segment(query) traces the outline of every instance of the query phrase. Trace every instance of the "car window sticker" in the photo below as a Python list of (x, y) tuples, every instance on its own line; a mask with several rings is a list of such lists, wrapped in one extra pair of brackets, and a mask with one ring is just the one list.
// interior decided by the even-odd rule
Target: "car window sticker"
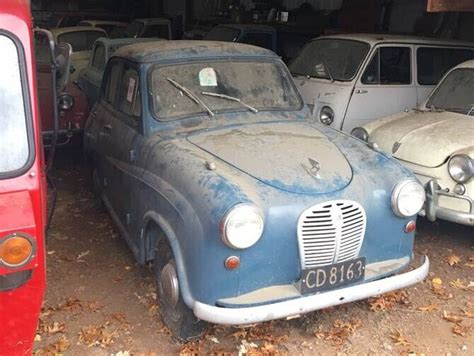
[(216, 87), (217, 85), (217, 78), (215, 70), (212, 68), (203, 68), (199, 73), (199, 80), (200, 86), (207, 87)]

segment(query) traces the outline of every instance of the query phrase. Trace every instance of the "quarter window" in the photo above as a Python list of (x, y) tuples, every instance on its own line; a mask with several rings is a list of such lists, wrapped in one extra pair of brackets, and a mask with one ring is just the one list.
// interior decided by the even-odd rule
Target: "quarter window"
[(92, 65), (95, 68), (99, 70), (103, 70), (105, 67), (105, 48), (103, 45), (100, 45), (96, 46), (93, 58)]
[(118, 62), (115, 62), (110, 69), (105, 90), (105, 100), (114, 107), (117, 94), (117, 89), (120, 82), (120, 78), (122, 73), (122, 63)]
[(361, 80), (363, 84), (374, 85), (404, 85), (411, 84), (411, 50), (407, 47), (382, 47), (377, 50), (363, 75)]
[(0, 34), (0, 68), (0, 175), (19, 170), (27, 164), (29, 156), (29, 147), (28, 140), (27, 119), (20, 70), (20, 58), (18, 50), (14, 42), (10, 38), (5, 35)]
[(119, 102), (119, 110), (125, 114), (129, 116), (139, 117), (141, 114), (140, 98), (139, 89), (139, 79), (138, 72), (133, 69), (126, 69), (123, 74), (121, 81), (120, 89)]
[(417, 79), (419, 84), (424, 85), (436, 85), (448, 70), (463, 62), (474, 58), (474, 51), (469, 49), (421, 47), (417, 51)]

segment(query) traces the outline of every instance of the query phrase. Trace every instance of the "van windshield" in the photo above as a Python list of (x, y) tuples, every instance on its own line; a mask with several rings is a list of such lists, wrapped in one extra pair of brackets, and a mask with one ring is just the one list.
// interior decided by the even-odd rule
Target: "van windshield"
[(26, 116), (19, 64), (20, 60), (18, 50), (14, 42), (9, 37), (0, 34), (0, 68), (0, 176), (7, 173), (19, 170), (27, 164), (29, 156), (29, 149)]
[(446, 77), (435, 90), (427, 102), (427, 108), (439, 109), (467, 114), (470, 113), (474, 113), (474, 69), (470, 68), (460, 68), (454, 70), (446, 76)]
[(370, 47), (368, 43), (358, 41), (341, 39), (334, 39), (321, 39), (315, 40), (307, 44), (300, 53), (289, 66), (291, 73), (296, 76), (300, 75), (319, 78), (342, 81), (350, 81), (355, 77), (358, 69), (369, 51)]

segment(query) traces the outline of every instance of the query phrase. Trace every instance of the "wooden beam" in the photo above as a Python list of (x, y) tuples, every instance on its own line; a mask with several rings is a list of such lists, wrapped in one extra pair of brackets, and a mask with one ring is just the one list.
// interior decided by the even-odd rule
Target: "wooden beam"
[(474, 0), (428, 0), (427, 7), (427, 12), (470, 12), (474, 11)]

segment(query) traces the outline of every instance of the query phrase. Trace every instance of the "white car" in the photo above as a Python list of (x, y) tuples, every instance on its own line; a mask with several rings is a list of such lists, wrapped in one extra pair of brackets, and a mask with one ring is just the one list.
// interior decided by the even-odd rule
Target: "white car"
[(447, 74), (420, 108), (374, 121), (362, 127), (356, 128), (352, 131), (353, 135), (384, 151), (400, 161), (405, 166), (413, 171), (426, 188), (427, 198), (424, 209), (421, 213), (433, 222), (438, 218), (466, 225), (474, 226), (474, 59), (457, 66)]
[(458, 64), (474, 58), (474, 43), (449, 41), (403, 36), (364, 34), (348, 34), (320, 37), (309, 42), (289, 66), (290, 70), (295, 78), (298, 88), (316, 120), (349, 133), (354, 127), (361, 126), (373, 120), (417, 107), (424, 102), (435, 86), (447, 71)]
[(108, 37), (106, 31), (98, 27), (82, 26), (77, 26), (75, 27), (69, 27), (55, 28), (50, 30), (56, 43), (64, 42), (70, 44), (72, 48), (71, 63), (71, 70), (70, 81), (75, 82), (78, 78), (79, 72), (87, 66), (91, 55), (91, 51), (95, 40), (101, 37)]

